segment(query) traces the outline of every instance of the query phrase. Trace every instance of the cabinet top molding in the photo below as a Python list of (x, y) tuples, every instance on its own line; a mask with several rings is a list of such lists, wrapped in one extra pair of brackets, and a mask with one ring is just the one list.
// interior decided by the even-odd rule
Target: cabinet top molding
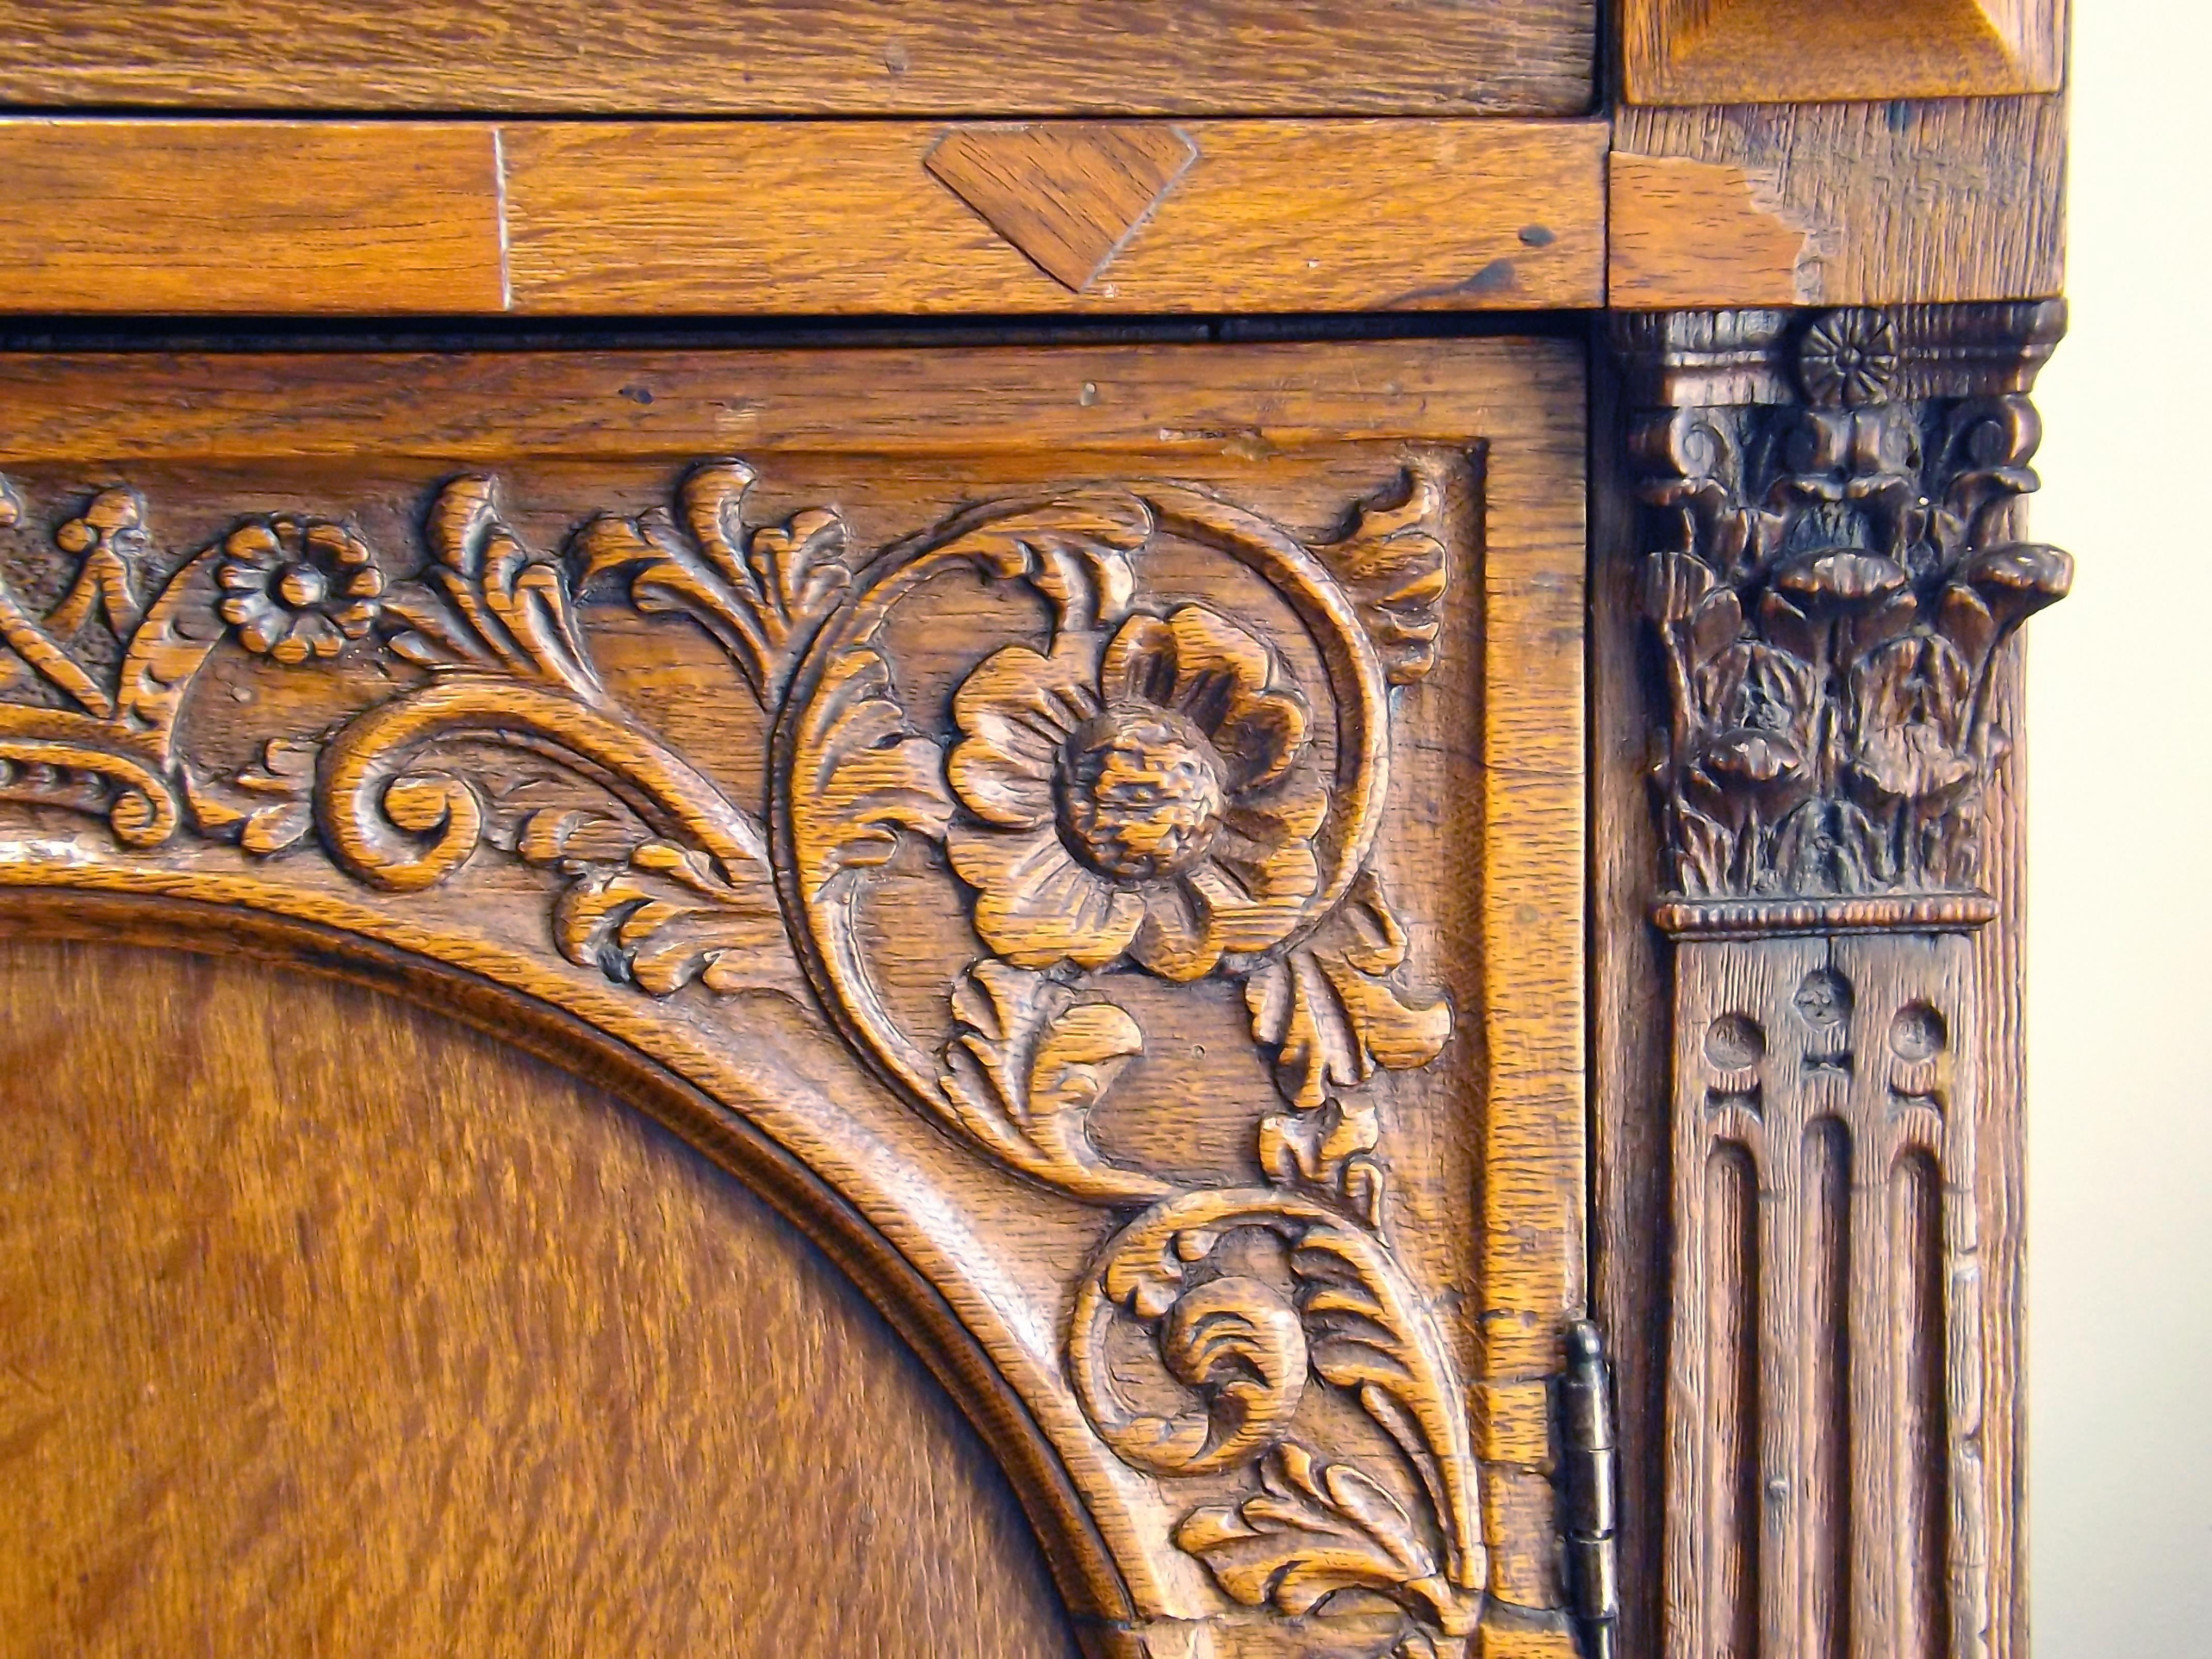
[(1676, 105), (1984, 96), (2057, 91), (2063, 81), (2065, 0), (1620, 0), (1620, 57), (1623, 96), (1632, 104)]

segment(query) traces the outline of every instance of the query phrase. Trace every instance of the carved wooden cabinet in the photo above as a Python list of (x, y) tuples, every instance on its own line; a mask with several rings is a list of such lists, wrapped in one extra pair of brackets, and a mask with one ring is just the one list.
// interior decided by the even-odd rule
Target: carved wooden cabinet
[(2046, 6), (1911, 7), (1842, 37), (1817, 8), (1535, 0), (1381, 6), (871, 5), (111, 6), (0, 4), (14, 235), (0, 252), (0, 994), (9, 1148), (0, 1209), (0, 1625), (7, 1652), (1066, 1654), (1188, 1659), (2020, 1654), (2017, 630), (2071, 575), (2027, 531), (2034, 373), (2057, 342), (2062, 18)]

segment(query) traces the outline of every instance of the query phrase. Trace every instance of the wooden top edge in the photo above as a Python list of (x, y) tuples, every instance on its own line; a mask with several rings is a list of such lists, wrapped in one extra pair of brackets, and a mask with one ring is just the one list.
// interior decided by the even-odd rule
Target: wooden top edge
[(1172, 5), (1057, 0), (724, 0), (715, 6), (653, 0), (292, 0), (282, 9), (180, 0), (0, 0), (0, 38), (18, 44), (0, 69), (0, 99), (33, 106), (574, 115), (875, 115), (925, 118), (988, 112), (1081, 116), (1385, 113), (1581, 113), (1592, 100), (1598, 0), (1389, 0), (1388, 5), (1282, 5), (1272, 0), (1179, 0)]
[(1321, 442), (1498, 441), (1580, 455), (1586, 347), (1572, 337), (1495, 336), (1423, 340), (961, 348), (921, 347), (300, 354), (0, 353), (0, 462), (350, 456), (366, 448), (464, 462), (532, 454), (666, 457), (757, 445), (838, 452), (950, 453), (1006, 447), (1265, 455)]

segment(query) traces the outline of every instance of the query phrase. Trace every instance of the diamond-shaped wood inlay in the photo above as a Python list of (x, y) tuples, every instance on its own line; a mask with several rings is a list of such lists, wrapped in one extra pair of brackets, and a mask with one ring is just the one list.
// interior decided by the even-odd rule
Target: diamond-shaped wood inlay
[(927, 168), (1033, 263), (1072, 291), (1081, 292), (1095, 281), (1194, 163), (1200, 153), (1188, 134), (1166, 123), (1054, 123), (967, 126), (950, 131), (924, 158)]

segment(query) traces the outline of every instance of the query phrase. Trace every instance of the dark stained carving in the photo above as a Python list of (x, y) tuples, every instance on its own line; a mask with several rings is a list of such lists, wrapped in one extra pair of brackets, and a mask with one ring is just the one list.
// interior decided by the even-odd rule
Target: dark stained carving
[(2033, 488), (2038, 422), (2027, 393), (2063, 319), (2054, 305), (1663, 314), (1618, 324), (1632, 398), (1644, 610), (1651, 648), (1652, 771), (1662, 855), (1653, 917), (1673, 940), (1669, 1341), (1663, 1451), (1662, 1651), (1678, 1659), (1728, 1651), (1823, 1653), (1861, 1647), (1979, 1659), (1993, 1624), (1978, 1128), (1984, 1121), (1985, 988), (1972, 932), (1999, 915), (1984, 865), (1986, 794), (2009, 744), (2004, 646), (2026, 619), (2067, 592), (2068, 556), (2020, 538), (2015, 503)]
[[(1980, 1086), (1972, 1046), (1952, 1042), (1979, 1018), (1968, 938), (1909, 932), (1869, 938), (1702, 942), (1680, 946), (1675, 991), (1674, 1355), (1669, 1367), (1670, 1515), (1666, 1559), (1668, 1605), (1681, 1612), (1668, 1651), (1711, 1653), (1733, 1628), (1760, 1630), (1763, 1651), (1832, 1652), (1848, 1631), (1886, 1630), (1900, 1652), (1983, 1653), (1990, 1620), (1980, 1400), (1984, 1365), (1974, 1110)], [(1740, 1212), (1728, 1184), (1740, 1179), (1755, 1196), (1756, 1218)]]
[[(1991, 692), (1992, 670), (2003, 643), (2028, 616), (2065, 594), (2072, 570), (2066, 555), (2011, 534), (2010, 504), (2037, 484), (2028, 466), (2040, 428), (2024, 393), (1995, 387), (1954, 395), (1917, 396), (1898, 316), (1848, 310), (1783, 323), (1778, 313), (1733, 313), (1726, 342), (1765, 380), (1740, 398), (1695, 398), (1639, 416), (1633, 441), (1646, 513), (1645, 603), (1656, 639), (1666, 714), (1652, 770), (1665, 834), (1665, 888), (1686, 899), (1823, 899), (1978, 891), (1981, 793), (2008, 738)], [(1923, 356), (1963, 356), (1959, 343), (1921, 341)]]

